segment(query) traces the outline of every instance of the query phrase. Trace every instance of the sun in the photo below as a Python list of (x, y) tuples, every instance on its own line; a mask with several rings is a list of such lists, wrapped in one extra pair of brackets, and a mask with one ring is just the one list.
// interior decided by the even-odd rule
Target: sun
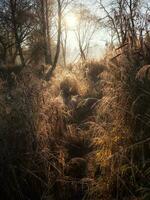
[(78, 22), (77, 17), (72, 13), (70, 13), (65, 16), (65, 21), (68, 28), (72, 29), (76, 28)]

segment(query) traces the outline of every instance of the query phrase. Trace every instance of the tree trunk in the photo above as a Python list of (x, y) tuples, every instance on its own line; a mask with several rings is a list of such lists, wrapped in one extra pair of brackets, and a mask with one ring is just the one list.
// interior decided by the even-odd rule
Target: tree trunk
[(10, 0), (11, 12), (12, 16), (13, 30), (14, 28), (13, 32), (14, 30), (15, 40), (16, 50), (18, 50), (22, 66), (25, 66), (25, 62), (22, 50), (21, 43), (20, 39), (18, 35), (18, 31), (15, 17), (16, 7), (16, 0), (15, 2), (11, 0)]
[(42, 26), (43, 38), (44, 50), (45, 60), (45, 64), (52, 64), (52, 61), (51, 54), (49, 46), (50, 44), (50, 40), (49, 25), (48, 7), (48, 0), (42, 0), (41, 2), (41, 6), (42, 22)]
[(65, 43), (64, 45), (62, 41), (62, 49), (63, 63), (65, 68), (67, 64), (66, 63), (66, 48)]
[(67, 65), (66, 57), (67, 49), (67, 40), (68, 34), (67, 33), (67, 29), (65, 26), (64, 37), (65, 38), (61, 37), (61, 45), (62, 49), (61, 47), (62, 51), (62, 54), (64, 67), (68, 66)]
[(43, 45), (45, 60), (46, 65), (47, 63), (47, 56), (48, 58), (47, 49), (47, 41), (46, 37), (47, 39), (46, 34), (46, 26), (45, 11), (45, 3), (44, 5), (45, 0), (41, 0), (41, 10), (42, 18), (42, 22), (41, 26), (42, 26), (43, 40)]
[(61, 8), (61, 4), (60, 0), (57, 0), (58, 6), (58, 29), (57, 42), (56, 51), (53, 64), (52, 65), (52, 66), (48, 71), (45, 78), (48, 82), (49, 81), (52, 75), (52, 74), (56, 67), (58, 60), (60, 52), (61, 35), (61, 23), (62, 17)]
[(15, 37), (16, 43), (16, 47), (18, 50), (21, 62), (22, 66), (25, 66), (25, 62), (23, 54), (21, 45), (18, 35), (17, 31), (15, 31)]
[(82, 61), (84, 62), (86, 60), (86, 56), (82, 46), (80, 38), (79, 37), (79, 42), (80, 56)]
[(46, 0), (46, 23), (47, 37), (47, 57), (46, 61), (47, 59), (47, 64), (52, 64), (52, 60), (51, 49), (51, 43), (50, 34), (49, 19), (49, 13), (48, 9), (50, 5), (49, 6), (48, 0)]

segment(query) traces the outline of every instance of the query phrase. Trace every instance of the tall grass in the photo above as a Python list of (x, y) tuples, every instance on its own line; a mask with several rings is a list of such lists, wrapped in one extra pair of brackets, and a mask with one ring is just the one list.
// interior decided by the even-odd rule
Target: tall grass
[(150, 120), (149, 115), (149, 104), (150, 100), (149, 79), (149, 66), (143, 66), (150, 63), (146, 56), (145, 50), (140, 52), (144, 55), (141, 60), (136, 50), (127, 51), (122, 51), (120, 56), (116, 57), (114, 59), (106, 58), (107, 70), (102, 74), (103, 80), (103, 86), (102, 90), (103, 94), (97, 113), (97, 122), (92, 126), (90, 131), (94, 133), (93, 145), (95, 146), (95, 154), (97, 163), (101, 169), (95, 185), (91, 188), (91, 192), (88, 198), (89, 199), (150, 199), (149, 180), (150, 176), (149, 171), (150, 167), (149, 159), (150, 161), (149, 152), (149, 130), (150, 132), (149, 123)]
[[(149, 53), (146, 48), (139, 52), (143, 58), (139, 57), (137, 49), (126, 49), (121, 51), (119, 56), (112, 57), (111, 52), (107, 54), (103, 61), (90, 61), (82, 64), (70, 65), (67, 69), (57, 68), (51, 81), (46, 82), (40, 78), (38, 66), (29, 66), (25, 68), (17, 75), (11, 73), (7, 76), (0, 78), (0, 149), (1, 153), (0, 160), (0, 199), (20, 199), (24, 200), (29, 199), (74, 200), (78, 199), (101, 200), (123, 199), (132, 200), (136, 199), (145, 200), (150, 198), (149, 181), (150, 177), (149, 136), (150, 112), (149, 63)], [(97, 102), (83, 119), (79, 120), (84, 109), (84, 104), (88, 98), (98, 99)], [(75, 103), (73, 107), (71, 103)]]
[(52, 93), (49, 89), (49, 86), (41, 80), (39, 80), (33, 72), (31, 67), (27, 67), (20, 75), (15, 77), (10, 85), (7, 80), (1, 80), (1, 90), (2, 92), (0, 98), (0, 124), (1, 128), (0, 130), (1, 146), (0, 144), (1, 151), (0, 164), (1, 162), (0, 173), (0, 193), (1, 199), (37, 199), (46, 198), (58, 174), (61, 173), (61, 162), (59, 158), (61, 154), (61, 149), (57, 147), (57, 138), (62, 134), (65, 127), (63, 117), (63, 115), (65, 120), (65, 113), (62, 104), (52, 100)]

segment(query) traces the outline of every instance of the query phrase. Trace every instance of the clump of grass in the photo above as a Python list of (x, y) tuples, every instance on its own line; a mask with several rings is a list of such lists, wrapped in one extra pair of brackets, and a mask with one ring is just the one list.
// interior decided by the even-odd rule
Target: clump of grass
[(90, 61), (85, 64), (85, 68), (87, 71), (87, 78), (94, 82), (98, 81), (98, 80), (100, 77), (100, 75), (106, 68), (104, 65), (97, 61)]
[(88, 87), (86, 95), (88, 97), (101, 98), (102, 96), (101, 86), (102, 84), (102, 75), (107, 69), (105, 65), (104, 66), (104, 62), (100, 61), (96, 61), (92, 60), (93, 61), (88, 61), (84, 64), (85, 78), (87, 82), (86, 83), (86, 84)]
[(79, 87), (77, 82), (78, 81), (74, 79), (70, 77), (71, 78), (66, 77), (60, 84), (60, 89), (62, 92), (64, 96), (77, 95), (81, 92), (79, 92)]

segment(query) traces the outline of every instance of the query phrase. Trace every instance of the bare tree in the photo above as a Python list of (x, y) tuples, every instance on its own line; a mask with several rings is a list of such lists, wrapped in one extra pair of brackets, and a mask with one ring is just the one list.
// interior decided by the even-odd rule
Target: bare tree
[(68, 5), (73, 1), (71, 0), (57, 0), (57, 34), (56, 47), (56, 51), (54, 56), (54, 60), (52, 64), (52, 66), (48, 71), (46, 75), (46, 80), (49, 81), (51, 77), (53, 72), (55, 69), (56, 68), (59, 57), (61, 45), (61, 41), (62, 27), (62, 20), (63, 14)]
[(140, 20), (141, 6), (141, 1), (139, 0), (114, 0), (111, 4), (106, 6), (102, 1), (103, 0), (98, 0), (99, 8), (103, 10), (105, 14), (104, 19), (104, 25), (110, 29), (113, 30), (115, 36), (116, 35), (117, 36), (117, 40), (120, 46), (126, 44), (124, 43), (128, 43), (128, 44), (131, 48), (136, 46), (136, 42), (138, 37), (139, 23), (141, 22), (142, 18)]
[(16, 48), (18, 51), (20, 56), (21, 62), (24, 67), (25, 63), (25, 62), (23, 54), (21, 45), (21, 41), (19, 37), (17, 25), (16, 10), (17, 12), (16, 5), (17, 7), (17, 2), (15, 1), (10, 0), (10, 6), (11, 18), (13, 31), (15, 36), (15, 40)]
[(18, 52), (22, 65), (23, 66), (25, 66), (25, 60), (23, 54), (22, 46), (25, 41), (32, 31), (34, 26), (33, 24), (34, 18), (34, 16), (32, 10), (34, 3), (34, 1), (30, 0), (2, 0), (0, 4), (0, 27), (3, 33), (1, 34), (0, 32), (1, 38), (1, 44), (2, 44), (5, 56), (5, 58), (8, 51), (9, 49), (12, 54), (12, 47), (13, 49), (15, 48), (13, 57), (12, 62), (14, 62)]
[(95, 33), (98, 29), (98, 20), (97, 16), (92, 14), (89, 9), (84, 6), (86, 5), (80, 4), (77, 11), (78, 19), (78, 24), (76, 29), (75, 32), (76, 37), (78, 44), (80, 55), (80, 57), (82, 61), (86, 60), (88, 55), (91, 42), (92, 39)]

